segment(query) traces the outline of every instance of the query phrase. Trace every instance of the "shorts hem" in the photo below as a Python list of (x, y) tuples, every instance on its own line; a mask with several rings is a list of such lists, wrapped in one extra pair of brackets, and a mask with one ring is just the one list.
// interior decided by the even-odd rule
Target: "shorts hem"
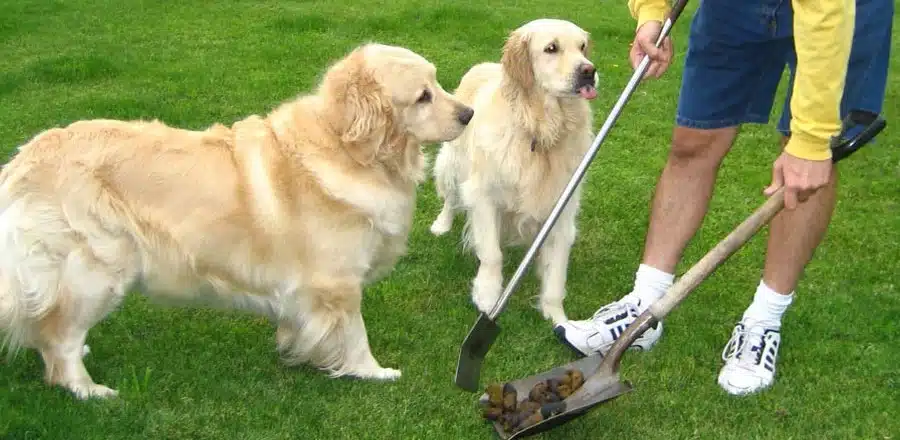
[(766, 124), (770, 121), (768, 117), (756, 115), (749, 115), (742, 118), (732, 118), (713, 120), (701, 120), (688, 118), (681, 116), (676, 116), (676, 124), (683, 127), (704, 130), (708, 130), (739, 126), (739, 125), (751, 123), (760, 124)]

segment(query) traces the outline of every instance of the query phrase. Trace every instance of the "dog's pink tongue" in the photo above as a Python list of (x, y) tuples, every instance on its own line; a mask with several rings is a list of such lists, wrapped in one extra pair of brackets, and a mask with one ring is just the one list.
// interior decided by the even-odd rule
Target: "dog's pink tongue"
[(585, 86), (581, 88), (580, 87), (579, 92), (580, 96), (586, 99), (591, 100), (597, 97), (597, 91), (595, 87), (591, 86)]

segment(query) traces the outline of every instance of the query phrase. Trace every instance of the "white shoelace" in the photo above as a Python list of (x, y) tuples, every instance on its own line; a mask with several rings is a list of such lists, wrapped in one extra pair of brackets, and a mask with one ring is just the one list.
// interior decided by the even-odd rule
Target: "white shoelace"
[[(630, 315), (630, 310), (628, 304), (620, 301), (606, 306), (596, 311), (592, 317), (592, 321), (601, 323), (606, 325), (605, 321), (609, 320), (609, 316), (614, 310), (616, 315), (621, 317), (615, 321), (629, 317)], [(619, 316), (624, 314), (625, 316)]]
[(757, 366), (761, 364), (763, 350), (765, 342), (764, 337), (764, 330), (757, 326), (754, 326), (749, 329), (745, 328), (738, 330), (736, 328), (731, 338), (723, 350), (721, 357), (723, 361), (728, 362), (732, 359), (737, 359), (737, 366), (749, 369)]

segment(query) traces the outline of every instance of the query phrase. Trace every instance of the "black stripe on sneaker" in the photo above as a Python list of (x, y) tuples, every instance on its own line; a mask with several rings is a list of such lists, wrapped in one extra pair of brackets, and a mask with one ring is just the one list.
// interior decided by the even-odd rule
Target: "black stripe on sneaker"
[(627, 318), (628, 316), (628, 311), (625, 311), (622, 313), (609, 318), (604, 321), (605, 324), (609, 325)]

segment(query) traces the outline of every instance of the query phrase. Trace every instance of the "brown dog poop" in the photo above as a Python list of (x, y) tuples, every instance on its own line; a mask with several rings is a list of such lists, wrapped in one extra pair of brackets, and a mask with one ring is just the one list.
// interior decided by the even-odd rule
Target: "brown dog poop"
[(552, 377), (534, 385), (524, 400), (519, 401), (517, 392), (511, 384), (490, 384), (486, 390), (488, 398), (482, 414), (485, 419), (502, 424), (506, 432), (512, 433), (520, 431), (565, 411), (566, 405), (564, 400), (584, 384), (584, 375), (579, 369), (570, 369), (560, 376)]

